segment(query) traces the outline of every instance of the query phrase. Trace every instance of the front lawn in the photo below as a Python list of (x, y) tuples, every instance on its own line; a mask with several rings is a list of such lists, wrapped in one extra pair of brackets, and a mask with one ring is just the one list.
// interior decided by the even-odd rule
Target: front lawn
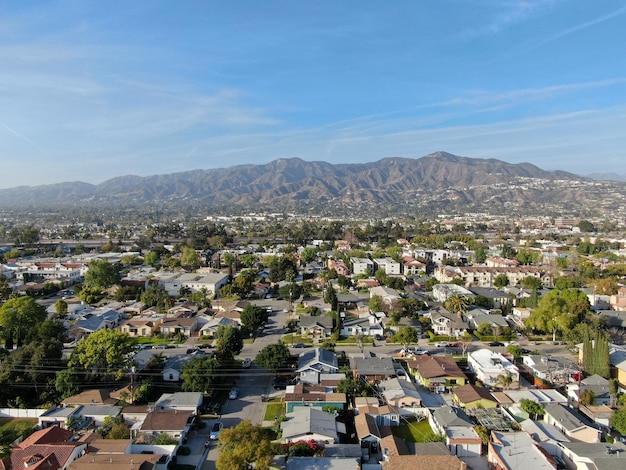
[(424, 419), (425, 420), (408, 422), (396, 427), (392, 427), (393, 434), (404, 439), (405, 441), (410, 442), (424, 443), (427, 442), (434, 442), (438, 440), (429, 423), (428, 420)]
[(0, 418), (0, 434), (3, 438), (1, 444), (9, 444), (19, 437), (26, 435), (32, 432), (34, 426), (38, 424), (38, 420), (33, 418)]
[(269, 402), (266, 406), (265, 414), (264, 419), (266, 421), (274, 421), (277, 415), (281, 415), (285, 413), (285, 406), (284, 402), (281, 401), (277, 402)]

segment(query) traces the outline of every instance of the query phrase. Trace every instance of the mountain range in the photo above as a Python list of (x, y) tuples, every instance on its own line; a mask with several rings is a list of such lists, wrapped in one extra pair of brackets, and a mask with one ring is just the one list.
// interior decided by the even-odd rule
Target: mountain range
[(339, 215), (388, 213), (392, 209), (404, 214), (461, 213), (473, 212), (517, 214), (605, 212), (626, 201), (626, 182), (598, 181), (563, 171), (545, 171), (530, 163), (511, 164), (500, 160), (461, 157), (444, 152), (438, 152), (419, 158), (386, 158), (375, 162), (356, 164), (336, 164), (320, 161), (307, 162), (297, 158), (278, 159), (263, 165), (242, 165), (216, 169), (195, 170), (165, 175), (117, 177), (96, 185), (80, 182), (67, 182), (42, 186), (20, 187), (0, 190), (0, 207), (127, 206), (158, 205), (169, 206), (191, 205), (216, 210), (220, 208), (261, 211), (294, 210)]

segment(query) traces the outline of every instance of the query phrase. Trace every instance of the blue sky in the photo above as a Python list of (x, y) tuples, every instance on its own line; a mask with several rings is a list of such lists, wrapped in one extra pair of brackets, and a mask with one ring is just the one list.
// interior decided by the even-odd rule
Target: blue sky
[(262, 164), (284, 156), (341, 163), (373, 161), (392, 156), (418, 158), (439, 150), (475, 158), (497, 158), (511, 163), (530, 162), (547, 170), (559, 169), (585, 175), (597, 171), (626, 173), (626, 1), (510, 0), (282, 1), (117, 1), (96, 2), (58, 1), (5, 2), (0, 15), (0, 188), (78, 180), (93, 183), (128, 174), (147, 175), (246, 164)]

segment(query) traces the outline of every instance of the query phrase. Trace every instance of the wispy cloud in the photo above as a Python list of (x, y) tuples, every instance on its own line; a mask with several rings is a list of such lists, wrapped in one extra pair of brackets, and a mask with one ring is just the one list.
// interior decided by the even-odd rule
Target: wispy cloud
[(577, 32), (588, 28), (622, 15), (626, 13), (626, 4), (620, 8), (612, 12), (598, 17), (591, 20), (574, 26), (561, 31), (549, 37), (542, 41), (539, 45), (545, 44)]

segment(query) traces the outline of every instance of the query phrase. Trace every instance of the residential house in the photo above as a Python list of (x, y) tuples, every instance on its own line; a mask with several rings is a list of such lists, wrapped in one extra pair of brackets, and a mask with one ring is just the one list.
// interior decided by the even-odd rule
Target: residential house
[(52, 407), (38, 417), (38, 424), (40, 428), (57, 427), (67, 429), (70, 422), (80, 419), (79, 409), (80, 411), (80, 406), (76, 407)]
[(458, 338), (466, 333), (468, 329), (468, 324), (456, 315), (441, 307), (436, 307), (431, 309), (428, 315), (430, 316), (432, 327), (435, 335), (442, 336), (454, 337)]
[(190, 354), (180, 354), (173, 356), (167, 357), (163, 365), (162, 376), (163, 380), (167, 382), (179, 382), (181, 373), (183, 368), (185, 364), (191, 360), (194, 356)]
[(337, 358), (333, 352), (324, 349), (316, 348), (302, 353), (301, 353), (298, 360), (297, 372), (300, 377), (300, 381), (304, 383), (314, 384), (318, 384), (320, 379), (320, 374), (336, 373), (338, 370), (338, 363)]
[(570, 384), (567, 386), (568, 396), (573, 402), (578, 402), (580, 397), (588, 390), (593, 394), (594, 399), (592, 405), (608, 405), (611, 403), (611, 399), (609, 391), (609, 381), (597, 374), (594, 374), (580, 381), (580, 384)]
[(162, 321), (159, 327), (162, 334), (166, 336), (184, 335), (186, 337), (190, 337), (192, 333), (198, 330), (198, 317), (178, 317), (176, 318), (167, 318)]
[(384, 331), (384, 327), (381, 321), (373, 314), (368, 313), (357, 317), (351, 317), (345, 318), (342, 322), (341, 335), (346, 336), (355, 336), (359, 335), (366, 336), (370, 336), (383, 335)]
[(435, 356), (424, 355), (417, 356), (406, 362), (410, 371), (415, 377), (416, 381), (432, 391), (444, 391), (449, 390), (467, 383), (468, 379), (464, 372), (460, 369), (455, 360), (450, 356)]
[(597, 429), (590, 426), (577, 411), (567, 406), (555, 404), (544, 405), (544, 421), (553, 425), (562, 432), (571, 440), (592, 443), (600, 442), (601, 432)]
[(154, 410), (175, 410), (189, 412), (195, 415), (197, 415), (203, 403), (203, 394), (199, 392), (176, 392), (172, 393), (163, 393), (154, 405)]
[(491, 308), (500, 309), (509, 304), (512, 300), (510, 296), (506, 293), (498, 289), (494, 288), (474, 287), (470, 287), (469, 290), (477, 297), (481, 297), (487, 299), (491, 305)]
[(370, 383), (375, 383), (379, 381), (387, 379), (395, 375), (397, 370), (400, 366), (396, 364), (392, 358), (388, 357), (378, 357), (371, 355), (362, 357), (355, 356), (350, 358), (350, 362), (351, 368), (354, 372), (356, 378), (361, 378)]
[(614, 413), (614, 409), (605, 404), (600, 405), (580, 405), (580, 412), (592, 422), (594, 426), (608, 431), (611, 427), (610, 420)]
[(467, 384), (455, 388), (453, 391), (453, 402), (466, 409), (481, 408), (487, 409), (488, 408), (495, 408), (499, 405), (497, 401), (486, 388), (476, 386), (471, 384)]
[(403, 268), (403, 272), (405, 276), (412, 276), (419, 275), (426, 272), (426, 264), (422, 262), (417, 260), (410, 256), (406, 255), (402, 257)]
[(338, 275), (349, 277), (350, 275), (350, 270), (343, 260), (337, 259), (329, 258), (327, 264), (329, 270), (335, 270)]
[(192, 412), (166, 409), (164, 410), (156, 410), (150, 411), (141, 423), (136, 423), (131, 430), (131, 435), (138, 442), (150, 442), (151, 439), (162, 434), (166, 434), (174, 438), (182, 438), (186, 436), (192, 425), (194, 416)]
[(347, 403), (346, 393), (337, 393), (334, 387), (330, 387), (322, 384), (316, 385), (305, 383), (298, 383), (287, 388), (284, 398), (287, 413), (293, 411), (296, 407), (305, 406), (317, 407), (321, 408), (326, 407), (333, 407), (339, 409), (344, 409)]
[(463, 314), (471, 329), (478, 329), (483, 324), (488, 324), (494, 335), (499, 335), (504, 329), (510, 326), (505, 317), (498, 313), (491, 313), (487, 310), (479, 308), (474, 308)]
[(377, 387), (385, 402), (395, 408), (395, 409), (421, 407), (422, 405), (422, 398), (414, 383), (406, 380), (401, 380), (396, 377), (383, 380), (378, 383)]
[(75, 441), (73, 432), (54, 426), (36, 431), (11, 449), (10, 456), (0, 461), (0, 465), (3, 470), (22, 470), (26, 468), (36, 470), (53, 470), (64, 469), (83, 454), (87, 446), (85, 442)]
[(458, 457), (450, 455), (391, 455), (381, 463), (382, 470), (410, 470), (417, 469), (440, 470), (468, 470), (467, 464)]
[(401, 264), (389, 257), (383, 258), (377, 258), (373, 259), (374, 267), (374, 271), (383, 270), (387, 276), (400, 275), (401, 273)]
[(162, 321), (162, 316), (154, 316), (152, 317), (135, 317), (124, 321), (120, 326), (121, 331), (131, 337), (149, 337), (159, 331), (159, 326)]
[(445, 443), (450, 454), (460, 457), (479, 457), (482, 453), (482, 439), (473, 427), (463, 426), (448, 426), (445, 430), (446, 443)]
[(367, 448), (370, 453), (377, 453), (380, 448), (380, 441), (383, 436), (375, 415), (368, 413), (361, 413), (361, 412), (354, 417), (356, 436), (362, 448)]
[(443, 406), (430, 410), (429, 419), (429, 423), (433, 431), (437, 434), (445, 434), (445, 430), (450, 427), (454, 427), (458, 426), (463, 427), (473, 427), (474, 424), (466, 413), (461, 409), (457, 407), (452, 407), (448, 405), (443, 405)]
[(76, 395), (64, 399), (61, 403), (64, 406), (91, 405), (97, 404), (98, 405), (113, 405), (117, 404), (117, 399), (111, 397), (110, 394), (111, 390), (103, 388), (101, 389), (91, 389), (85, 390)]
[(300, 440), (312, 440), (333, 443), (338, 442), (339, 437), (337, 429), (336, 418), (334, 414), (323, 411), (320, 408), (303, 406), (295, 408), (285, 416), (288, 418), (280, 424), (282, 432), (282, 437), (285, 442), (296, 442)]
[(519, 368), (501, 354), (487, 349), (479, 349), (468, 354), (468, 365), (475, 374), (477, 380), (480, 380), (484, 385), (491, 386), (496, 386), (499, 381), (498, 376), (510, 374), (512, 381), (512, 385), (515, 386), (519, 384)]
[(121, 314), (115, 310), (107, 308), (85, 311), (81, 311), (81, 317), (69, 328), (68, 335), (78, 340), (96, 331), (115, 328), (120, 324), (121, 318)]
[(200, 336), (205, 336), (210, 338), (214, 338), (220, 326), (229, 327), (229, 326), (236, 327), (240, 327), (240, 322), (230, 318), (224, 317), (216, 317), (211, 319), (200, 327), (199, 332)]
[(81, 405), (79, 408), (78, 414), (81, 418), (90, 420), (92, 422), (98, 427), (102, 426), (104, 422), (107, 418), (113, 418), (120, 415), (122, 408), (121, 406), (107, 405), (100, 405), (92, 404), (90, 405)]
[(442, 283), (433, 286), (432, 293), (434, 300), (438, 302), (444, 303), (448, 299), (453, 296), (459, 296), (464, 297), (472, 300), (475, 296), (471, 291), (465, 288), (455, 284), (446, 284)]
[(546, 452), (551, 456), (559, 458), (562, 453), (558, 443), (562, 442), (571, 442), (564, 434), (555, 427), (542, 421), (536, 421), (532, 419), (525, 419), (519, 422), (520, 427)]
[(618, 311), (626, 311), (626, 287), (620, 286), (618, 290), (617, 294), (611, 295), (610, 300), (611, 309)]
[(334, 325), (333, 318), (327, 315), (317, 315), (301, 314), (299, 320), (300, 331), (302, 336), (311, 335), (309, 336), (320, 338), (326, 338), (332, 335)]
[(613, 345), (609, 345), (609, 360), (610, 364), (614, 371), (616, 375), (615, 377), (619, 384), (620, 388), (626, 389), (626, 349), (620, 346)]
[(170, 459), (162, 455), (151, 453), (121, 454), (120, 453), (110, 454), (111, 453), (95, 454), (89, 453), (72, 462), (67, 468), (67, 470), (118, 470), (122, 468), (126, 468), (142, 470), (166, 470)]
[(549, 270), (544, 267), (536, 266), (500, 267), (474, 266), (438, 266), (434, 272), (434, 277), (441, 283), (449, 283), (456, 279), (461, 279), (466, 287), (494, 287), (494, 279), (500, 275), (505, 275), (509, 281), (509, 285), (519, 285), (524, 278), (531, 276), (540, 279), (545, 287), (552, 287), (552, 275)]
[(376, 296), (380, 296), (384, 304), (390, 305), (394, 304), (394, 303), (402, 298), (400, 294), (396, 291), (388, 287), (379, 285), (374, 287), (370, 288), (370, 298)]
[(626, 468), (626, 445), (621, 442), (617, 441), (611, 444), (604, 442), (593, 443), (579, 442), (563, 442), (558, 444), (561, 451), (561, 457), (568, 469), (585, 470), (589, 469), (598, 470), (618, 470)]
[(492, 431), (491, 435), (491, 439), (488, 445), (488, 456), (489, 468), (496, 470), (557, 470), (557, 465), (556, 460), (545, 454), (535, 441), (525, 432), (518, 432), (508, 433)]

